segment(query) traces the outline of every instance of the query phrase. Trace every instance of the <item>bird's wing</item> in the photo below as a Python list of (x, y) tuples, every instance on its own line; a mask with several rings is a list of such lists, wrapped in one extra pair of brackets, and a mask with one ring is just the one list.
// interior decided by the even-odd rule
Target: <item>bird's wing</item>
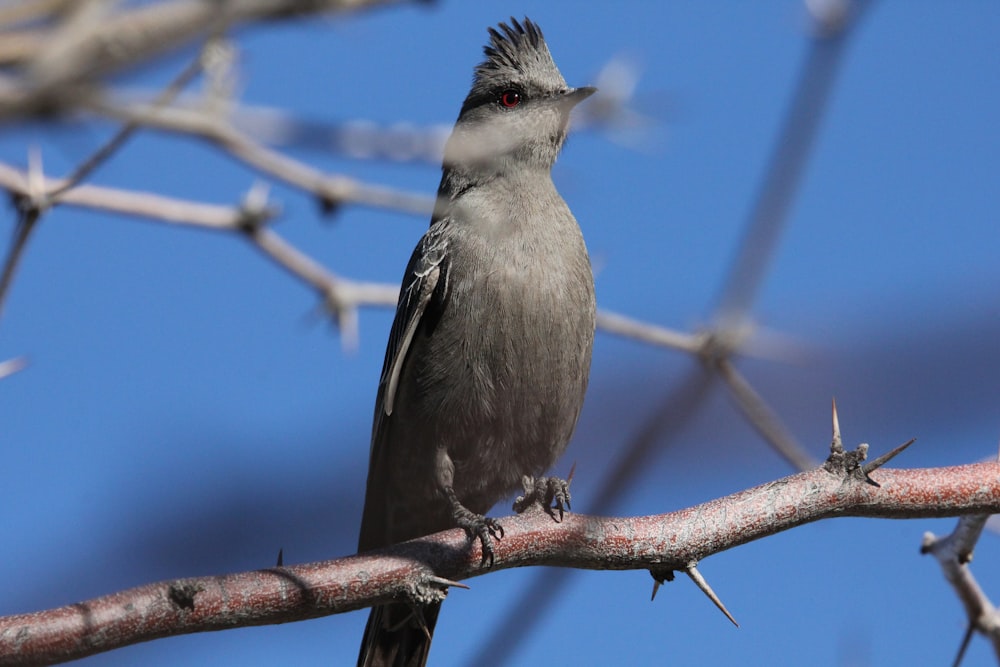
[(443, 300), (447, 285), (447, 239), (444, 232), (447, 225), (447, 219), (434, 224), (422, 238), (415, 249), (407, 267), (398, 304), (387, 347), (380, 383), (380, 398), (376, 416), (377, 421), (392, 414), (402, 369), (415, 333), (432, 299)]
[(448, 255), (446, 219), (434, 223), (417, 245), (410, 259), (403, 279), (395, 317), (390, 333), (377, 395), (374, 415), (365, 503), (359, 540), (359, 551), (385, 546), (396, 540), (389, 529), (391, 493), (389, 489), (393, 439), (389, 422), (398, 397), (399, 385), (407, 358), (422, 322), (441, 314), (447, 295)]

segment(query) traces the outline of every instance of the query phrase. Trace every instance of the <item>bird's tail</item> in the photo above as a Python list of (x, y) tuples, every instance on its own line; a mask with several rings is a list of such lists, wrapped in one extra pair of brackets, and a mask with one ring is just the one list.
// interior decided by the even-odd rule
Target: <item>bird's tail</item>
[(437, 602), (415, 608), (405, 604), (394, 604), (378, 606), (371, 609), (364, 635), (358, 660), (358, 667), (423, 667), (426, 663), (441, 603)]

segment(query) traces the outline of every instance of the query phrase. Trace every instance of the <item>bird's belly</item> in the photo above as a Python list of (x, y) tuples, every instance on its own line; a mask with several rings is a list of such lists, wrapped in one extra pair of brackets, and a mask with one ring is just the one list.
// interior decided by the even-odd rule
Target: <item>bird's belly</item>
[[(473, 511), (483, 513), (501, 498), (520, 487), (522, 475), (541, 475), (562, 454), (571, 436), (585, 393), (593, 333), (592, 313), (587, 310), (588, 295), (567, 293), (568, 285), (547, 290), (525, 284), (523, 278), (494, 275), (466, 294), (454, 294), (446, 316), (466, 321), (441, 321), (426, 343), (442, 348), (422, 357), (441, 360), (436, 367), (418, 369), (417, 386), (426, 409), (421, 411), (431, 423), (426, 424), (439, 446), (444, 448), (455, 467), (454, 488), (460, 500)], [(469, 332), (463, 337), (435, 335), (447, 331)]]

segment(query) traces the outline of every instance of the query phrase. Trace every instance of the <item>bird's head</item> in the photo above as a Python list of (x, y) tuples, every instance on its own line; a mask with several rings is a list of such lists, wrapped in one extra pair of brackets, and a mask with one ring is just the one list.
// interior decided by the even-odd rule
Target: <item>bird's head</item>
[(464, 102), (446, 151), (445, 160), (447, 166), (481, 167), (503, 170), (505, 165), (513, 164), (519, 168), (532, 167), (551, 168), (565, 140), (570, 113), (573, 107), (597, 90), (589, 87), (569, 88), (555, 64), (539, 27), (527, 18), (522, 23), (512, 18), (509, 25), (501, 22), (497, 29), (489, 28), (490, 42), (484, 49), (486, 59), (475, 68), (472, 87)]

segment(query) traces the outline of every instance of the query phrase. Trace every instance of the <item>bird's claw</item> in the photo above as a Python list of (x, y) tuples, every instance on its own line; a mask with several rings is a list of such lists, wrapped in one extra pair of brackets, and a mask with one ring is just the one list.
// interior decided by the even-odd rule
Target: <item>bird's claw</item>
[[(557, 477), (541, 477), (535, 478), (525, 475), (522, 480), (525, 494), (516, 499), (513, 506), (515, 512), (522, 513), (535, 503), (539, 504), (546, 513), (557, 521), (562, 521), (564, 517), (564, 512), (571, 509), (571, 497), (568, 481)], [(558, 510), (558, 519), (555, 517)]]
[(481, 546), (482, 555), (480, 565), (484, 567), (492, 567), (495, 561), (495, 556), (493, 544), (494, 539), (499, 540), (504, 537), (504, 530), (499, 522), (495, 519), (474, 513), (459, 505), (455, 509), (455, 518), (457, 525), (465, 531), (470, 540), (478, 539)]
[(493, 567), (495, 560), (495, 554), (493, 544), (494, 539), (499, 540), (503, 538), (504, 531), (500, 523), (491, 517), (479, 516), (469, 521), (467, 525), (462, 525), (470, 540), (477, 538), (480, 542), (482, 555), (480, 565), (487, 568)]
[(480, 565), (483, 567), (489, 568), (493, 566), (495, 561), (495, 554), (493, 546), (493, 539), (500, 540), (504, 535), (504, 531), (500, 523), (495, 519), (488, 517), (481, 517), (481, 519), (473, 529), (474, 533), (467, 529), (470, 539), (476, 537), (480, 540), (482, 555)]

